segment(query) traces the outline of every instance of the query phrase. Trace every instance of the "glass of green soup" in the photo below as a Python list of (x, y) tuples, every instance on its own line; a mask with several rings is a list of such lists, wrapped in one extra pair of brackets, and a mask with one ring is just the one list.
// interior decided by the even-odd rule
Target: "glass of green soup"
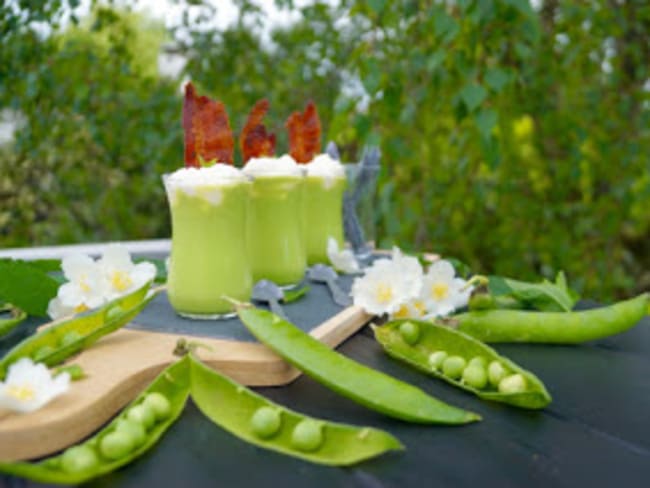
[(180, 316), (195, 319), (225, 318), (234, 315), (233, 305), (222, 297), (226, 296), (241, 301), (248, 301), (251, 296), (253, 278), (246, 248), (246, 224), (251, 184), (241, 171), (230, 165), (218, 164), (209, 167), (197, 168), (183, 168), (163, 177), (171, 214), (172, 234), (167, 287), (168, 298), (172, 306)]
[(265, 279), (273, 281), (279, 286), (288, 288), (296, 285), (303, 279), (306, 268), (306, 261), (301, 214), (304, 178), (301, 168), (289, 155), (278, 158), (265, 157), (249, 159), (242, 172), (251, 178), (250, 207), (248, 222), (248, 248), (254, 281)]
[(304, 166), (306, 174), (303, 207), (303, 220), (306, 252), (308, 264), (329, 263), (327, 252), (327, 243), (330, 236), (338, 242), (339, 249), (344, 248), (343, 223), (343, 196), (347, 183), (346, 173), (342, 164), (326, 154), (320, 154), (309, 163)]

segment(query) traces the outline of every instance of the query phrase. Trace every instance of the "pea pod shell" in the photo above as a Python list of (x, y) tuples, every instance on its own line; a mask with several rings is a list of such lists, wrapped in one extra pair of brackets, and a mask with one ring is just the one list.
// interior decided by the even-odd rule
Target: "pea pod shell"
[[(49, 346), (53, 348), (52, 352), (43, 357), (39, 357), (39, 361), (49, 366), (57, 365), (81, 350), (87, 348), (102, 337), (122, 327), (135, 317), (154, 297), (155, 293), (147, 296), (150, 284), (148, 283), (129, 294), (112, 301), (100, 308), (89, 313), (60, 322), (46, 328), (22, 341), (7, 353), (0, 361), (0, 379), (4, 378), (10, 365), (22, 357), (33, 357), (43, 346)], [(63, 337), (71, 331), (81, 334), (78, 339), (61, 344)], [(107, 316), (110, 311), (122, 309), (119, 313), (112, 314), (109, 319)]]
[(238, 313), (242, 321), (255, 337), (289, 362), (322, 384), (362, 405), (392, 417), (411, 422), (422, 423), (461, 424), (480, 420), (480, 415), (451, 406), (427, 394), (418, 388), (356, 362), (333, 350), (292, 324), (267, 311), (253, 308), (239, 308)]
[(485, 342), (518, 342), (575, 344), (603, 338), (626, 331), (635, 325), (649, 312), (650, 294), (646, 293), (633, 298), (600, 308), (582, 311), (568, 312), (542, 312), (507, 310), (491, 310), (467, 312), (453, 317), (458, 323), (458, 330)]
[(185, 357), (167, 368), (129, 406), (108, 425), (94, 436), (79, 445), (92, 445), (94, 450), (99, 445), (102, 438), (116, 429), (117, 425), (124, 417), (126, 411), (132, 406), (140, 403), (149, 392), (159, 392), (169, 399), (171, 406), (171, 415), (148, 431), (144, 442), (128, 455), (118, 460), (102, 459), (93, 469), (77, 473), (69, 473), (60, 469), (60, 459), (62, 454), (42, 460), (37, 463), (22, 462), (4, 463), (0, 462), (0, 472), (13, 475), (19, 476), (43, 483), (68, 484), (79, 484), (113, 471), (142, 455), (151, 448), (173, 423), (183, 410), (190, 392), (189, 379), (189, 358)]
[[(390, 434), (374, 428), (360, 427), (313, 419), (274, 403), (218, 373), (192, 357), (191, 366), (191, 392), (193, 400), (202, 412), (216, 424), (236, 436), (252, 444), (320, 464), (338, 466), (350, 465), (377, 456), (390, 450), (403, 450), (402, 444)], [(301, 451), (291, 447), (291, 437), (295, 426), (306, 420), (321, 422), (324, 430), (324, 440), (317, 450), (309, 452)], [(282, 424), (278, 432), (268, 438), (262, 438), (254, 434), (250, 419), (258, 409), (270, 406), (280, 411)]]
[[(551, 397), (542, 382), (531, 372), (527, 371), (508, 359), (500, 355), (493, 349), (472, 337), (445, 326), (437, 325), (430, 322), (407, 319), (403, 319), (390, 322), (382, 326), (374, 327), (375, 337), (389, 355), (410, 365), (426, 373), (472, 393), (483, 399), (501, 402), (523, 408), (536, 409), (543, 408), (551, 402)], [(432, 352), (443, 350), (450, 355), (456, 355), (468, 358), (479, 356), (487, 359), (488, 363), (496, 359), (506, 366), (511, 372), (520, 374), (524, 376), (529, 387), (526, 392), (509, 394), (504, 394), (494, 390), (480, 390), (472, 387), (458, 380), (451, 379), (437, 370), (433, 369), (429, 363), (429, 356)], [(399, 325), (407, 321), (417, 324), (420, 328), (421, 335), (417, 344), (411, 345), (404, 341), (399, 332)]]
[(4, 336), (10, 332), (22, 322), (24, 321), (27, 315), (23, 310), (19, 310), (15, 316), (8, 318), (4, 319), (0, 319), (0, 337)]

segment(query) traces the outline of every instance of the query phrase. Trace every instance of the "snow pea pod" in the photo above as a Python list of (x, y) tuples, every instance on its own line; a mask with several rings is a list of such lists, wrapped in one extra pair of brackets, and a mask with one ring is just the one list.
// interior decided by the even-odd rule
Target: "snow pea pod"
[(392, 417), (411, 422), (422, 423), (461, 424), (480, 420), (480, 415), (454, 407), (428, 395), (420, 389), (356, 362), (331, 349), (295, 326), (268, 311), (248, 307), (240, 306), (238, 310), (239, 317), (252, 334), (286, 360), (322, 384), (362, 405)]
[[(189, 358), (185, 357), (168, 367), (128, 406), (118, 416), (99, 432), (88, 440), (67, 449), (61, 454), (34, 463), (24, 462), (0, 462), (0, 472), (26, 478), (43, 483), (72, 484), (82, 483), (115, 470), (140, 456), (150, 449), (174, 422), (183, 410), (190, 391), (189, 378)], [(164, 416), (154, 414), (154, 422), (149, 428), (132, 420), (129, 414), (132, 410), (139, 408), (148, 408), (149, 398), (155, 398), (158, 403), (161, 397), (166, 400), (168, 408)]]
[[(493, 349), (470, 336), (447, 327), (424, 321), (403, 319), (393, 321), (381, 326), (373, 327), (375, 337), (389, 355), (412, 366), (417, 369), (472, 393), (483, 399), (506, 403), (517, 407), (535, 409), (543, 408), (551, 402), (551, 397), (542, 382), (533, 374), (500, 355)], [(410, 330), (416, 326), (419, 331), (419, 337), (416, 343), (410, 343), (403, 331)], [(461, 362), (460, 371), (456, 374), (450, 374), (445, 367), (453, 362)], [(521, 380), (506, 378), (521, 377), (524, 384), (517, 383), (516, 387), (509, 386)], [(411, 324), (408, 329), (404, 324)]]
[[(8, 318), (0, 319), (0, 338), (12, 331), (16, 327), (23, 321), (24, 321), (27, 315), (24, 311), (9, 306), (8, 309), (11, 312), (12, 316)], [(3, 308), (3, 312), (7, 310), (7, 308)]]
[(0, 379), (4, 378), (10, 365), (22, 357), (30, 357), (36, 362), (40, 362), (50, 366), (59, 364), (71, 356), (91, 345), (102, 337), (124, 326), (138, 314), (155, 296), (155, 292), (148, 294), (150, 282), (129, 294), (116, 299), (97, 309), (84, 315), (71, 318), (48, 327), (33, 335), (28, 337), (13, 348), (0, 360)]
[(457, 329), (484, 342), (523, 342), (575, 344), (607, 337), (627, 330), (634, 326), (649, 312), (650, 294), (644, 293), (634, 298), (596, 309), (572, 312), (540, 312), (509, 310), (496, 310), (474, 311), (457, 315), (452, 318), (458, 325)]
[(380, 455), (390, 450), (403, 450), (402, 444), (390, 434), (374, 428), (353, 426), (311, 418), (274, 403), (211, 369), (191, 355), (191, 392), (192, 398), (201, 411), (216, 424), (238, 437), (252, 444), (315, 463), (336, 466), (344, 466), (354, 464)]

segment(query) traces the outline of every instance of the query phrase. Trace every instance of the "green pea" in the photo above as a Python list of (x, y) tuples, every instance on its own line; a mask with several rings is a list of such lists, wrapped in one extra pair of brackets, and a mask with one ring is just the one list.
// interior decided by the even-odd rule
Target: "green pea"
[(126, 430), (117, 430), (116, 431), (109, 433), (101, 439), (99, 449), (102, 456), (108, 459), (113, 460), (121, 459), (129, 454), (135, 448), (135, 440)]
[(407, 344), (411, 345), (415, 345), (418, 341), (420, 337), (420, 331), (419, 326), (411, 322), (407, 321), (402, 323), (399, 328), (399, 331), (403, 339)]
[(106, 310), (105, 318), (106, 322), (110, 322), (111, 320), (115, 319), (124, 313), (124, 309), (118, 304), (115, 304)]
[(291, 446), (300, 451), (309, 452), (316, 451), (322, 444), (324, 440), (322, 424), (323, 423), (309, 419), (306, 419), (297, 424), (293, 430), (291, 437)]
[(459, 356), (450, 356), (443, 361), (442, 366), (442, 371), (444, 375), (450, 378), (455, 379), (459, 379), (461, 376), (466, 365), (465, 359)]
[(257, 409), (251, 419), (251, 427), (254, 433), (259, 437), (265, 439), (272, 437), (280, 430), (281, 424), (281, 416), (278, 410), (274, 408), (265, 406)]
[(506, 377), (508, 373), (502, 364), (498, 361), (492, 361), (488, 367), (488, 377), (490, 384), (496, 387), (498, 386), (502, 379)]
[(467, 368), (465, 368), (462, 374), (462, 380), (469, 386), (477, 389), (481, 389), (485, 387), (487, 383), (487, 375), (485, 369), (479, 366), (470, 364)]
[(443, 362), (448, 356), (447, 352), (443, 351), (435, 351), (430, 354), (428, 358), (428, 362), (430, 366), (434, 369), (439, 370)]
[(144, 427), (141, 423), (132, 420), (126, 419), (121, 419), (118, 423), (116, 427), (116, 431), (120, 431), (125, 432), (132, 438), (136, 447), (141, 445), (145, 442), (146, 438), (146, 431)]
[(76, 342), (82, 338), (83, 336), (79, 332), (72, 330), (63, 335), (63, 336), (59, 342), (59, 346), (62, 347), (66, 347)]
[(477, 366), (481, 368), (485, 369), (487, 365), (485, 358), (481, 356), (475, 356), (469, 361), (468, 366)]
[(140, 423), (147, 431), (154, 425), (156, 421), (156, 417), (154, 411), (150, 407), (142, 404), (131, 407), (127, 412), (126, 417), (128, 419)]
[(171, 406), (169, 400), (162, 394), (158, 392), (152, 392), (147, 395), (144, 400), (143, 404), (151, 409), (154, 413), (156, 420), (159, 421), (166, 419), (170, 415), (171, 411)]
[(67, 449), (63, 454), (61, 458), (61, 466), (62, 470), (68, 473), (77, 473), (90, 470), (96, 467), (100, 463), (95, 452), (91, 447), (84, 445), (79, 445)]
[(512, 394), (524, 392), (526, 389), (526, 381), (524, 377), (520, 374), (514, 374), (504, 378), (499, 382), (498, 389), (500, 393), (508, 394)]
[(50, 355), (55, 352), (55, 348), (53, 346), (49, 345), (45, 345), (43, 346), (37, 350), (33, 357), (33, 361), (36, 362), (41, 362)]

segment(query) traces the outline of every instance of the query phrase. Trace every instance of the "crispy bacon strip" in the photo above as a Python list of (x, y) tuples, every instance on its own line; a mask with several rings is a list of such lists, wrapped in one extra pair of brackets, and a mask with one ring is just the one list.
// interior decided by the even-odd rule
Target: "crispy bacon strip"
[(269, 108), (269, 103), (267, 99), (263, 99), (256, 102), (249, 115), (240, 135), (240, 146), (244, 163), (253, 157), (269, 156), (273, 155), (275, 151), (276, 139), (275, 134), (268, 134), (263, 123), (263, 119)]
[(284, 125), (288, 129), (289, 135), (289, 140), (290, 154), (297, 163), (307, 163), (311, 161), (313, 157), (321, 152), (321, 129), (320, 122), (315, 104), (311, 100), (306, 107), (304, 113), (297, 111), (291, 114)]
[(206, 162), (215, 161), (229, 164), (233, 164), (234, 141), (225, 107), (221, 102), (212, 100), (205, 96), (197, 96), (196, 91), (192, 83), (188, 82), (185, 88), (185, 95), (183, 109), (183, 127), (185, 135), (185, 166), (201, 167), (201, 161)]

